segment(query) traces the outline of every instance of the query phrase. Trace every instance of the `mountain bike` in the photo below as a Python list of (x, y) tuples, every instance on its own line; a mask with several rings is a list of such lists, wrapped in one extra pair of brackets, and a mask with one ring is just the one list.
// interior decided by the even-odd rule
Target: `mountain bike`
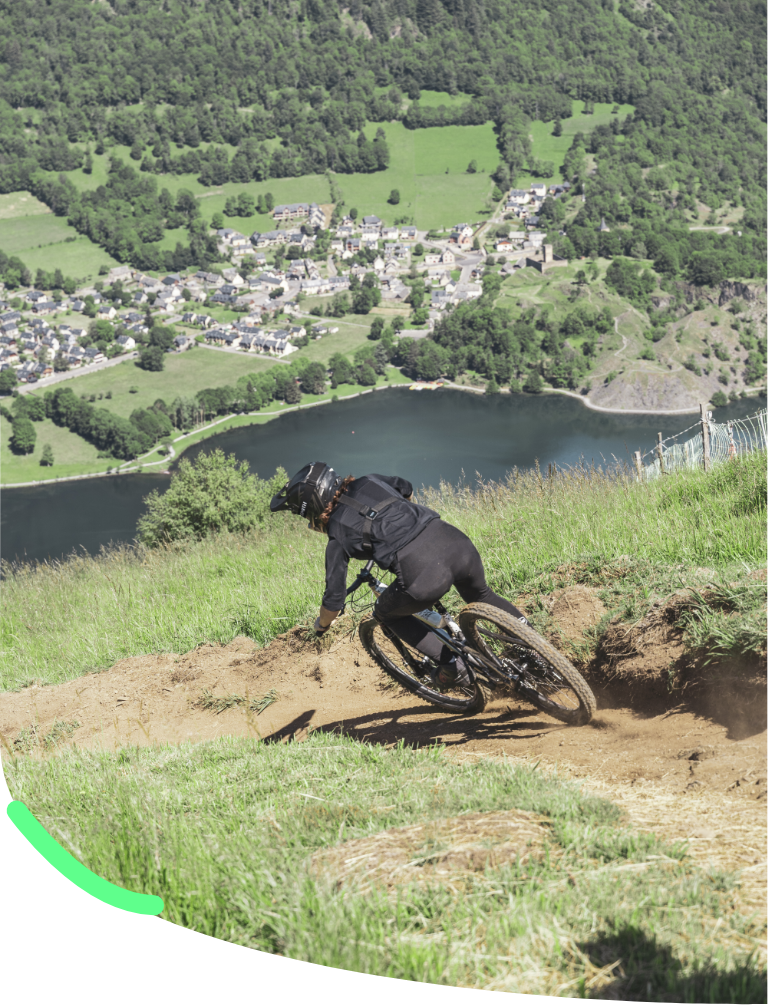
[[(487, 604), (471, 603), (460, 612), (457, 624), (439, 601), (413, 616), (425, 623), (447, 648), (462, 658), (469, 671), (469, 682), (437, 687), (432, 675), (438, 666), (433, 661), (401, 640), (388, 628), (372, 618), (363, 621), (358, 629), (362, 645), (375, 662), (397, 683), (418, 697), (446, 711), (468, 715), (480, 713), (497, 690), (510, 689), (520, 698), (568, 725), (582, 725), (590, 721), (596, 709), (595, 698), (587, 683), (569, 661), (531, 627), (506, 612)], [(368, 561), (346, 592), (349, 598), (363, 585), (368, 585), (377, 598), (388, 586), (372, 574), (373, 561)]]

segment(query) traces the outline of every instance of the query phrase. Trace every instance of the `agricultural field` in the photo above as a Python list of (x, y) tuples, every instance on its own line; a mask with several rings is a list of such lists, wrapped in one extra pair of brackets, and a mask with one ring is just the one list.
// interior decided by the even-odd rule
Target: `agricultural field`
[[(30, 193), (26, 191), (19, 191), (0, 195), (0, 221), (12, 220), (18, 217), (28, 217), (46, 215), (52, 215), (51, 210), (43, 203)], [(2, 223), (4, 239), (7, 232), (5, 223)]]
[[(356, 206), (360, 212), (374, 213), (390, 224), (402, 216), (412, 217), (420, 229), (438, 228), (463, 220), (476, 220), (489, 209), (485, 204), (493, 186), (487, 172), (494, 170), (499, 158), (491, 123), (481, 126), (449, 126), (408, 131), (401, 123), (384, 123), (383, 127), (391, 153), (390, 167), (385, 171), (372, 174), (337, 175), (336, 180), (347, 207)], [(400, 203), (393, 207), (387, 201), (392, 188), (400, 191)], [(466, 174), (466, 167), (472, 158), (478, 162), (478, 172), (472, 175)], [(365, 133), (372, 138), (377, 127), (369, 125)]]
[(64, 218), (54, 216), (47, 207), (27, 191), (0, 196), (0, 249), (9, 255), (18, 256), (33, 273), (39, 268), (50, 271), (60, 267), (64, 274), (82, 281), (93, 280), (98, 274), (100, 266), (107, 265), (111, 267), (118, 264), (110, 255), (70, 226)]

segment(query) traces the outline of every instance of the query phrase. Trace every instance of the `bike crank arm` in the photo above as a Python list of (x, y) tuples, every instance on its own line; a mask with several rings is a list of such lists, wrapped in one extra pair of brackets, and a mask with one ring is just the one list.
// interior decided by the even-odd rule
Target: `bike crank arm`
[(492, 685), (511, 684), (517, 687), (523, 679), (523, 673), (513, 673), (502, 665), (499, 661), (490, 659), (475, 651), (463, 648), (461, 653), (465, 661), (476, 673), (480, 672)]

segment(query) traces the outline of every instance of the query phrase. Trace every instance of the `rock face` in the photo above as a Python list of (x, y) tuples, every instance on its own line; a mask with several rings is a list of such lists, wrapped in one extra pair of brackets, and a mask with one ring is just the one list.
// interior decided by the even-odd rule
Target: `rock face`
[(736, 297), (747, 302), (754, 302), (765, 294), (765, 289), (759, 285), (727, 280), (722, 282), (719, 287), (701, 287), (685, 282), (679, 282), (675, 284), (675, 293), (659, 294), (651, 295), (651, 301), (656, 310), (663, 310), (668, 307), (674, 298), (678, 303), (682, 300), (689, 304), (701, 300), (722, 307)]
[(590, 401), (599, 406), (618, 410), (627, 409), (646, 409), (652, 411), (683, 408), (695, 408), (702, 399), (702, 392), (694, 375), (680, 368), (676, 373), (664, 373), (636, 372), (619, 376), (606, 386), (596, 388), (590, 395)]
[(739, 298), (749, 302), (756, 300), (765, 293), (765, 289), (761, 286), (744, 284), (739, 282), (723, 281), (720, 285), (720, 291), (718, 303), (721, 306), (734, 298)]

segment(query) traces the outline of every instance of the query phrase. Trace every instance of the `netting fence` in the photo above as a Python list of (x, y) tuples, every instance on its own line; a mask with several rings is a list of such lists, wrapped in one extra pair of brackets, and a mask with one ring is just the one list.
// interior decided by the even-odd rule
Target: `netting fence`
[[(702, 418), (689, 428), (665, 439), (660, 437), (656, 447), (642, 455), (638, 452), (634, 457), (638, 476), (646, 481), (676, 470), (687, 469), (708, 468), (711, 464), (730, 459), (757, 449), (765, 449), (768, 445), (768, 423), (766, 410), (764, 409), (752, 416), (720, 423), (713, 421), (711, 412), (704, 413)], [(693, 435), (682, 439), (694, 431)]]

